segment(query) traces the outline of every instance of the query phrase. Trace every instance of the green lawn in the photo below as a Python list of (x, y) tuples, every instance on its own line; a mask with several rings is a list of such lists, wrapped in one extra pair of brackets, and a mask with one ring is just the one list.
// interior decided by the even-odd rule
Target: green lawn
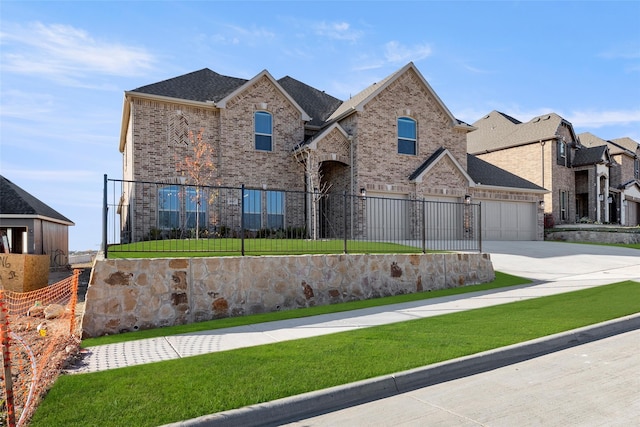
[[(142, 258), (165, 257), (199, 257), (240, 255), (241, 251), (241, 239), (222, 238), (214, 239), (181, 239), (148, 241), (135, 243), (109, 246), (108, 251), (108, 258)], [(262, 239), (244, 239), (245, 255), (339, 254), (344, 252), (344, 240), (279, 239), (273, 239), (266, 238)], [(348, 253), (422, 253), (421, 248), (393, 243), (347, 240)]]
[(296, 309), (292, 310), (218, 319), (195, 323), (105, 336), (83, 340), (82, 346), (86, 347), (134, 340), (225, 328), (260, 323), (319, 315), (414, 301), (460, 294), (494, 289), (530, 283), (530, 280), (495, 271), (496, 279), (488, 283), (434, 291), (408, 294), (335, 304)]
[(627, 281), (620, 283), (546, 297), (422, 319), (305, 339), (215, 353), (170, 361), (89, 374), (67, 375), (59, 378), (35, 413), (31, 426), (154, 426), (294, 395), (435, 363), (628, 315), (639, 311), (640, 283)]

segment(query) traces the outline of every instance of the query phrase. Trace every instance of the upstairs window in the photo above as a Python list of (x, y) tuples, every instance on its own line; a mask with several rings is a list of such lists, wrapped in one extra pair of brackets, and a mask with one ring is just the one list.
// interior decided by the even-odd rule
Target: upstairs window
[(640, 159), (636, 158), (634, 161), (634, 178), (639, 179), (640, 179)]
[(255, 131), (255, 149), (262, 151), (272, 151), (272, 115), (267, 112), (259, 111), (254, 113)]
[(398, 153), (400, 154), (417, 155), (417, 142), (416, 121), (410, 118), (404, 117), (400, 117), (397, 122), (398, 136)]
[(557, 164), (560, 165), (567, 166), (567, 149), (566, 142), (563, 140), (558, 140), (557, 147)]

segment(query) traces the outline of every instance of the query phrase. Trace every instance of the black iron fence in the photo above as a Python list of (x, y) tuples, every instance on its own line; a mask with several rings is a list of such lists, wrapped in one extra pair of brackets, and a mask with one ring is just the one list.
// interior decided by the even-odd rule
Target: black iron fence
[(279, 189), (188, 185), (182, 182), (152, 182), (109, 179), (104, 175), (103, 248), (106, 256), (130, 257), (142, 252), (147, 256), (167, 256), (161, 253), (181, 253), (185, 256), (204, 256), (209, 253), (232, 255), (337, 253), (376, 253), (450, 251), (482, 251), (480, 204), (446, 202), (404, 198), (371, 197), (360, 194), (305, 192)]

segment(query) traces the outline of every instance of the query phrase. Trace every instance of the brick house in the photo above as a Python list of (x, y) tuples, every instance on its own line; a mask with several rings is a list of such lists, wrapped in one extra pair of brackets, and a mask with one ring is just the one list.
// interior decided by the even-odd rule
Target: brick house
[(468, 134), (468, 151), (479, 158), (550, 190), (544, 197), (545, 213), (555, 225), (582, 222), (620, 223), (626, 225), (637, 225), (637, 208), (638, 179), (637, 172), (638, 144), (628, 138), (608, 142), (589, 134), (576, 135), (571, 123), (553, 112), (535, 117), (528, 122), (522, 122), (497, 110), (472, 123), (476, 130)]
[[(366, 209), (373, 210), (377, 199), (451, 201), (482, 201), (484, 238), (511, 240), (541, 240), (543, 219), (540, 203), (546, 190), (541, 186), (518, 177), (467, 154), (467, 134), (475, 128), (456, 119), (413, 64), (409, 63), (383, 80), (372, 85), (344, 102), (288, 76), (276, 81), (266, 69), (249, 80), (225, 76), (205, 69), (125, 92), (119, 150), (123, 155), (123, 176), (125, 180), (140, 181), (180, 182), (185, 180), (183, 172), (176, 168), (176, 159), (184, 155), (190, 136), (196, 130), (214, 148), (215, 164), (211, 184), (235, 187), (243, 185), (258, 205), (253, 220), (256, 228), (269, 227), (273, 212), (284, 213), (279, 225), (288, 225), (286, 211), (297, 208), (286, 200), (284, 190), (358, 194), (366, 194)], [(158, 201), (137, 208), (127, 202), (134, 194), (122, 194), (128, 209), (120, 214), (123, 223), (136, 214), (136, 209), (160, 210)], [(412, 212), (398, 212), (391, 223), (400, 233), (411, 228)], [(374, 227), (369, 224), (359, 231), (371, 238), (381, 238)], [(355, 213), (366, 223), (368, 216), (360, 211)], [(211, 221), (204, 211), (203, 222)], [(132, 240), (140, 239), (140, 234), (133, 234)], [(342, 223), (345, 218), (331, 218)]]
[(607, 202), (609, 214), (609, 222), (616, 223), (627, 226), (634, 226), (640, 224), (640, 144), (629, 138), (622, 138), (606, 141), (590, 133), (586, 132), (578, 135), (582, 145), (594, 149), (606, 147), (611, 158), (610, 169), (610, 185), (608, 194), (603, 194), (602, 198)]

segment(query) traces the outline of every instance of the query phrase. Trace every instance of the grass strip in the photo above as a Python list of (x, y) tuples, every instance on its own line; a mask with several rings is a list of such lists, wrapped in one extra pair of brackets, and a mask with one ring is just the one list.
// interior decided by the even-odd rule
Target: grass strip
[[(147, 241), (109, 246), (108, 258), (138, 258), (235, 256), (241, 253), (241, 239), (225, 238), (215, 239), (182, 239)], [(245, 255), (281, 255), (336, 254), (342, 254), (344, 250), (344, 240), (275, 239), (244, 239), (244, 245)], [(394, 243), (347, 240), (347, 248), (349, 253), (420, 253), (423, 251), (419, 247)]]
[(483, 291), (531, 283), (530, 280), (499, 272), (495, 272), (495, 279), (491, 282), (483, 284), (466, 286), (427, 292), (414, 293), (327, 305), (237, 317), (223, 318), (184, 325), (180, 325), (86, 339), (82, 343), (82, 347), (87, 347), (135, 340), (226, 328), (252, 324), (306, 317), (354, 310), (422, 300), (433, 298)]
[(305, 339), (247, 348), (89, 374), (67, 375), (58, 379), (34, 415), (30, 426), (155, 426), (343, 384), (440, 362), (632, 314), (639, 311), (640, 283), (628, 281), (573, 292), (422, 319)]

